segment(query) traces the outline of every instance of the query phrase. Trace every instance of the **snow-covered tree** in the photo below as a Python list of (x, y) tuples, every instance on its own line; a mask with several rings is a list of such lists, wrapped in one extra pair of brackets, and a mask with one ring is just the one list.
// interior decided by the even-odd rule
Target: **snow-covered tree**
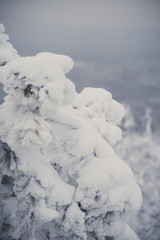
[(8, 239), (35, 239), (39, 240), (56, 239), (75, 240), (81, 239), (134, 240), (139, 239), (128, 225), (130, 218), (139, 210), (141, 203), (141, 191), (135, 180), (131, 170), (116, 154), (111, 146), (121, 139), (121, 130), (117, 125), (124, 116), (124, 109), (119, 103), (112, 99), (112, 95), (104, 89), (85, 88), (79, 95), (76, 91), (74, 85), (65, 75), (73, 66), (73, 62), (70, 57), (49, 53), (40, 53), (32, 57), (18, 57), (0, 68), (0, 80), (7, 95), (4, 102), (0, 108), (0, 136), (2, 148), (1, 155), (2, 188), (1, 195), (2, 214), (3, 218), (1, 222), (2, 230), (2, 237)]

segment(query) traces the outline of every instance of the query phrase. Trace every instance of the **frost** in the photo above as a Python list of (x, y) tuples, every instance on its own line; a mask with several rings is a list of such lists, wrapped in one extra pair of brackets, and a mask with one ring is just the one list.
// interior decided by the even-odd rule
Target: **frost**
[(132, 113), (127, 105), (127, 110), (128, 114), (126, 118), (123, 123), (124, 129), (127, 129), (123, 141), (116, 146), (116, 150), (119, 155), (125, 159), (126, 163), (130, 165), (133, 170), (135, 174), (135, 177), (141, 188), (144, 197), (142, 206), (138, 214), (133, 217), (131, 222), (131, 226), (138, 234), (140, 238), (144, 240), (147, 239), (157, 240), (160, 235), (160, 229), (159, 225), (160, 219), (159, 198), (160, 194), (160, 184), (159, 186), (160, 177), (159, 173), (160, 167), (160, 147), (159, 140), (155, 138), (152, 128), (153, 125), (152, 120), (153, 115), (150, 108), (148, 106), (142, 120), (143, 124), (146, 123), (146, 129), (144, 125), (144, 132), (139, 132), (133, 131), (136, 123)]

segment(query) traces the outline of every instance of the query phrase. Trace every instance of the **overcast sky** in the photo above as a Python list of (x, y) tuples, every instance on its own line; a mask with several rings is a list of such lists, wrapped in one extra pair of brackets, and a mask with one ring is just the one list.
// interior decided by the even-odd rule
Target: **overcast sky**
[[(159, 95), (160, 89), (160, 0), (0, 0), (0, 22), (4, 24), (6, 31), (10, 38), (10, 41), (21, 56), (35, 55), (36, 53), (44, 51), (68, 55), (75, 61), (75, 67), (68, 76), (75, 84), (78, 91), (88, 86), (95, 87), (102, 87), (110, 91), (118, 101), (133, 105), (136, 109), (136, 114), (140, 106), (144, 109), (149, 103), (155, 109), (155, 113), (158, 113), (156, 105), (160, 103), (160, 99)], [(140, 108), (140, 115), (143, 113)]]
[(160, 42), (160, 0), (26, 0), (0, 0), (0, 22), (4, 24), (6, 31), (10, 38), (10, 41), (18, 51), (20, 55), (33, 55), (41, 51), (50, 51), (52, 52), (66, 54), (77, 60), (83, 61), (88, 60), (96, 61), (97, 58), (104, 58), (110, 54), (114, 55), (125, 54), (131, 55), (138, 54), (142, 55), (148, 54), (152, 55), (160, 52), (159, 44)]

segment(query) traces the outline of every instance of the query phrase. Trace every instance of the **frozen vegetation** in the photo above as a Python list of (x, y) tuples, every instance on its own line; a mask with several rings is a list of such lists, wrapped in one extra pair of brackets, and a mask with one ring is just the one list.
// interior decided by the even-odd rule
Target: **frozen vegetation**
[(135, 126), (134, 116), (128, 106), (126, 109), (127, 114), (125, 120), (124, 118), (122, 126), (124, 129), (125, 135), (122, 141), (116, 145), (116, 151), (126, 162), (132, 169), (140, 186), (142, 190), (143, 198), (143, 203), (138, 215), (132, 218), (131, 225), (138, 234), (141, 240), (147, 240), (145, 239), (155, 240), (159, 240), (160, 234), (160, 184), (159, 186), (160, 178), (159, 174), (160, 170), (160, 145), (152, 132), (152, 113), (151, 109), (147, 106), (145, 115), (143, 118), (143, 123), (146, 127), (145, 131), (141, 133), (134, 130)]
[(0, 224), (1, 230), (1, 239), (44, 240), (64, 239), (115, 240), (139, 240), (128, 224), (141, 205), (142, 198), (140, 189), (131, 170), (124, 161), (119, 158), (112, 147), (121, 139), (122, 132), (118, 126), (124, 115), (124, 109), (119, 103), (112, 99), (112, 95), (104, 89), (85, 88), (79, 95), (76, 91), (74, 84), (64, 75), (73, 68), (73, 61), (70, 57), (48, 53), (40, 53), (32, 57), (19, 57), (11, 44), (7, 43), (8, 38), (4, 33), (4, 27), (0, 24), (0, 40), (2, 49), (0, 75), (0, 81), (4, 86), (4, 90), (7, 94), (0, 108), (0, 128), (1, 150), (0, 154), (1, 164), (0, 212), (1, 216)]

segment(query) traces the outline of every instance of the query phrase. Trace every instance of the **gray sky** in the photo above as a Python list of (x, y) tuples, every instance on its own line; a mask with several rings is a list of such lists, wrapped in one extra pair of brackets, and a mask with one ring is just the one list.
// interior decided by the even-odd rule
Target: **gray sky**
[(102, 59), (109, 55), (123, 55), (121, 54), (133, 55), (137, 54), (144, 55), (154, 55), (160, 52), (159, 42), (160, 42), (160, 0), (26, 0), (0, 0), (0, 21), (5, 25), (6, 31), (10, 38), (11, 42), (18, 51), (20, 55), (33, 55), (41, 51), (49, 51), (57, 53), (67, 54), (76, 60), (84, 61), (89, 60), (96, 61), (96, 59)]
[(0, 22), (4, 24), (6, 31), (10, 38), (10, 41), (21, 56), (34, 55), (39, 52), (46, 51), (67, 55), (73, 58), (75, 66), (69, 75), (70, 79), (74, 82), (78, 91), (88, 86), (95, 87), (102, 87), (110, 91), (116, 100), (130, 104), (136, 109), (135, 112), (141, 115), (147, 105), (152, 105), (151, 107), (155, 109), (155, 115), (159, 113), (157, 120), (159, 125), (160, 114), (157, 108), (160, 107), (160, 99), (159, 95), (160, 89), (160, 0), (0, 0)]

